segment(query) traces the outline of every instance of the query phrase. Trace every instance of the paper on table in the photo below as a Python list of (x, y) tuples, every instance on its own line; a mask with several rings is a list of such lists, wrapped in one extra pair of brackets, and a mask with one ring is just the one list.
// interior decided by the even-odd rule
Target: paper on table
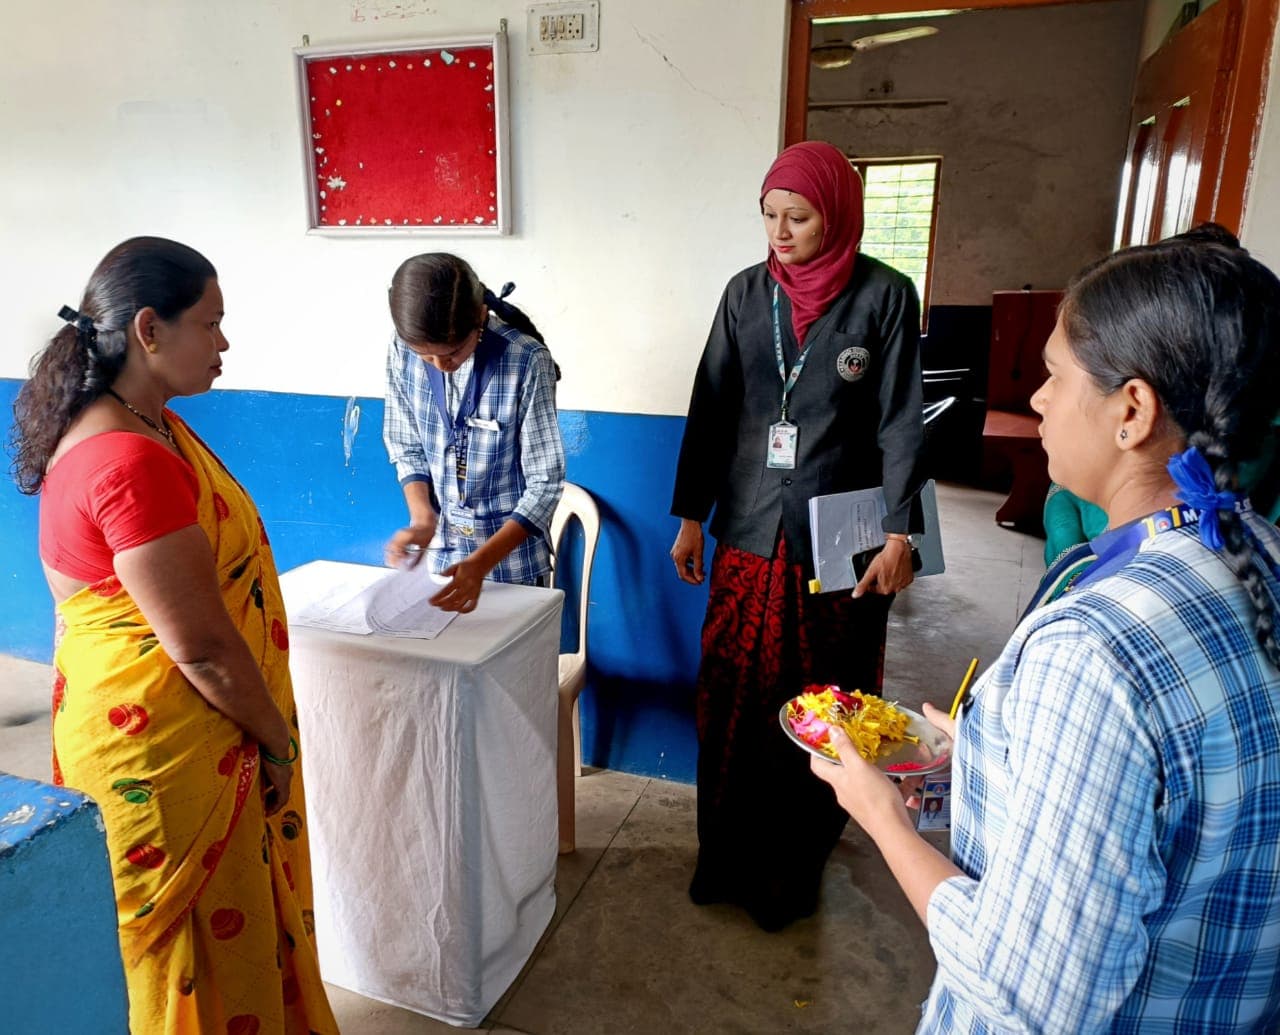
[(435, 638), (455, 617), (457, 613), (443, 611), (427, 602), (446, 580), (432, 574), (424, 563), (412, 569), (359, 569), (350, 577), (340, 581), (308, 586), (308, 602), (290, 616), (295, 624), (343, 632), (413, 638)]

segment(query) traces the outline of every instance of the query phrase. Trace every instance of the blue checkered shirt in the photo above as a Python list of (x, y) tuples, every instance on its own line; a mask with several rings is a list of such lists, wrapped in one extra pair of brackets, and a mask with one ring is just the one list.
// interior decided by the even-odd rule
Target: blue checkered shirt
[[(555, 367), (547, 347), (490, 315), (487, 327), (508, 341), (473, 415), (477, 422), (467, 429), (464, 504), (475, 512), (474, 536), (461, 535), (450, 523), (448, 503), (458, 498), (455, 451), (433, 395), (426, 363), (394, 336), (388, 351), (383, 435), (388, 452), (402, 485), (412, 481), (427, 481), (440, 518), (429, 556), (433, 571), (440, 572), (471, 554), (509, 519), (515, 519), (531, 535), (497, 565), (489, 577), (501, 582), (535, 583), (550, 570), (549, 527), (563, 488), (565, 463), (555, 404)], [(474, 367), (471, 358), (454, 376), (463, 377)], [(457, 414), (457, 400), (449, 399), (449, 413)]]
[[(1225, 562), (1200, 544), (1194, 527), (1156, 535), (1122, 570), (1029, 615), (975, 690), (973, 707), (961, 719), (954, 770), (953, 857), (965, 876), (945, 880), (930, 897), (926, 925), (939, 966), (919, 1032), (1186, 1033), (1280, 1032), (1280, 676), (1256, 645), (1253, 608)], [(1276, 530), (1252, 514), (1246, 520), (1274, 557), (1280, 556)], [(1269, 572), (1264, 578), (1274, 599), (1280, 588)]]

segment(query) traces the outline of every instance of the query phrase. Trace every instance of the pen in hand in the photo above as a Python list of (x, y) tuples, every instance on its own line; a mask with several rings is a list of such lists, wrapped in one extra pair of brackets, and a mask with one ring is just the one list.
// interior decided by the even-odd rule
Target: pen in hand
[(952, 703), (949, 713), (949, 717), (954, 720), (964, 702), (971, 682), (979, 662), (979, 658), (973, 657)]
[(396, 564), (398, 568), (416, 569), (425, 554), (424, 548), (417, 544), (410, 543), (400, 547), (400, 558)]

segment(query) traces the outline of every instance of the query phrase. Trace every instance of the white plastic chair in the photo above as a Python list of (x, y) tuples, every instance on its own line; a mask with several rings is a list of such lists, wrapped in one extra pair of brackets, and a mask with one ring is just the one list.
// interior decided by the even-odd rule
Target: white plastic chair
[(564, 531), (570, 519), (576, 517), (582, 525), (584, 541), (579, 590), (578, 650), (571, 654), (561, 654), (559, 660), (558, 738), (557, 751), (557, 788), (559, 819), (559, 850), (562, 854), (574, 851), (576, 842), (575, 821), (575, 777), (581, 773), (581, 739), (577, 699), (586, 683), (587, 634), (591, 571), (600, 529), (599, 513), (591, 495), (579, 486), (566, 482), (561, 500), (553, 517), (551, 529), (551, 541), (556, 557), (553, 574), (553, 585), (561, 586), (558, 556)]

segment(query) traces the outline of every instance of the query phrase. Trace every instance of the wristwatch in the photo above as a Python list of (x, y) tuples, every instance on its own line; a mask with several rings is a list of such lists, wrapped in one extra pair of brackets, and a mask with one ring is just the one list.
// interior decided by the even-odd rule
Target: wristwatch
[(885, 533), (886, 540), (893, 539), (904, 542), (911, 548), (917, 547), (919, 543), (919, 536), (912, 533)]

